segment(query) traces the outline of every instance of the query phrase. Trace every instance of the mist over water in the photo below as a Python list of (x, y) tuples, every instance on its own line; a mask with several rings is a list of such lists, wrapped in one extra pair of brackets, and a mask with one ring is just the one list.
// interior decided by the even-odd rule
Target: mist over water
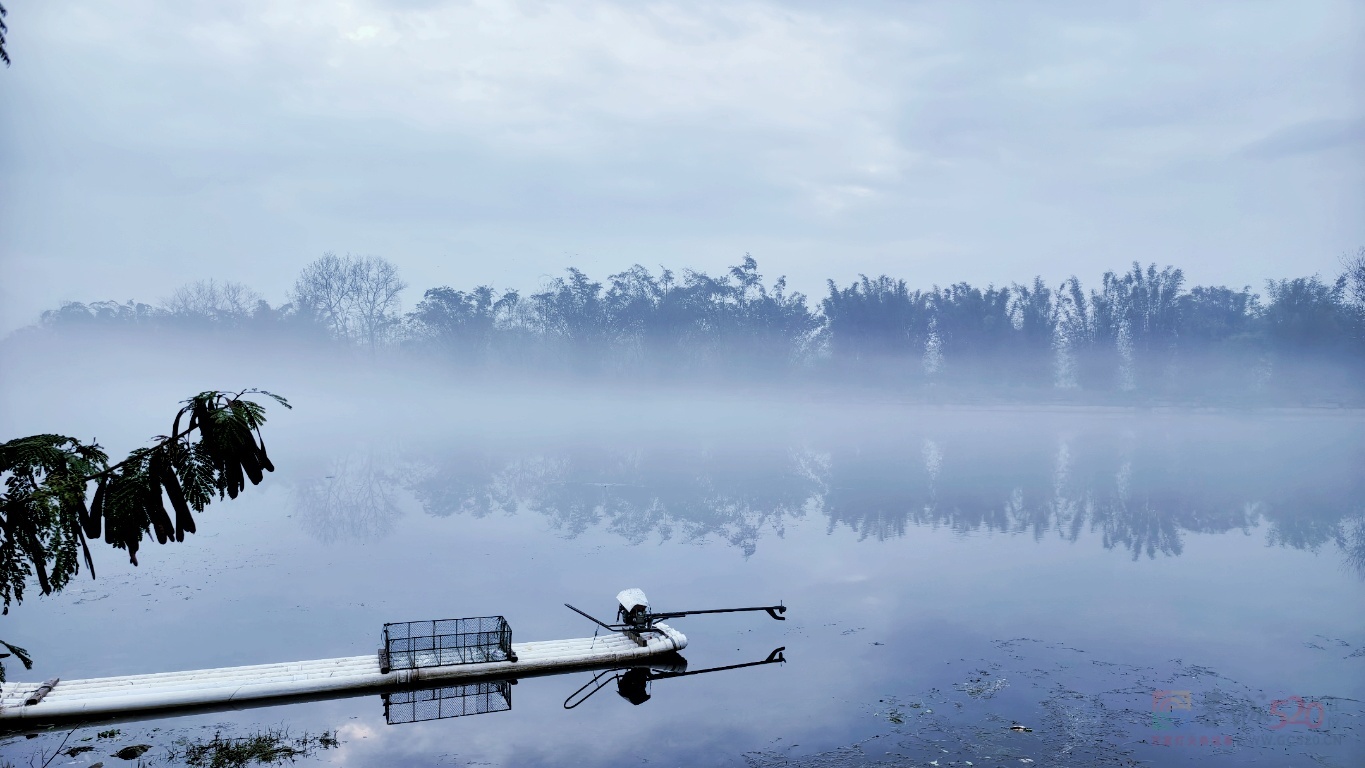
[[(6, 436), (56, 431), (99, 440), (115, 456), (166, 430), (177, 401), (203, 389), (257, 386), (288, 396), (295, 410), (272, 408), (264, 434), (278, 470), (238, 499), (211, 506), (185, 543), (143, 547), (138, 569), (108, 547), (95, 551), (99, 577), (13, 607), (0, 635), (35, 652), (37, 666), (13, 679), (77, 678), (370, 653), (384, 621), (505, 614), (518, 641), (589, 635), (592, 625), (561, 607), (563, 601), (609, 616), (617, 590), (638, 585), (665, 611), (786, 602), (787, 623), (752, 614), (680, 619), (690, 669), (757, 661), (783, 645), (789, 662), (651, 683), (649, 701), (635, 707), (608, 688), (571, 711), (560, 705), (590, 674), (524, 680), (511, 689), (511, 711), (390, 727), (377, 695), (121, 724), (124, 742), (156, 743), (284, 725), (297, 732), (336, 729), (343, 744), (304, 760), (359, 765), (708, 763), (734, 765), (973, 764), (1102, 765), (1142, 759), (1160, 765), (1352, 765), (1360, 756), (1365, 654), (1365, 474), (1365, 414), (1349, 408), (1209, 408), (929, 403), (886, 389), (814, 383), (639, 383), (575, 377), (461, 380), (425, 369), (301, 352), (204, 356), (181, 344), (138, 349), (90, 345), (78, 354), (8, 350), (0, 392), (0, 427)], [(1273, 728), (1272, 703), (1295, 696), (1328, 705), (1325, 729)], [(1156, 721), (1154, 691), (1190, 690), (1197, 707)], [(62, 733), (0, 742), (5, 758), (23, 761)], [(1192, 737), (1191, 745), (1150, 744), (1166, 734)], [(1200, 745), (1198, 737), (1228, 737), (1231, 746)]]

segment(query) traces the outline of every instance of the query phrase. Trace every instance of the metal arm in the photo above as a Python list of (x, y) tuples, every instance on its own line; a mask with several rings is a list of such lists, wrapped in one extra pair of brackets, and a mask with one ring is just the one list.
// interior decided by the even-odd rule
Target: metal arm
[(654, 623), (666, 619), (677, 618), (692, 615), (743, 612), (764, 611), (775, 620), (786, 620), (784, 614), (787, 609), (784, 605), (723, 609), (714, 609), (674, 612), (645, 613), (634, 623), (612, 624), (604, 622), (565, 602), (565, 606), (603, 628), (613, 632), (650, 630)]
[(626, 628), (625, 625), (611, 625), (606, 623), (567, 603), (563, 604), (575, 612), (587, 618), (602, 627), (610, 631), (616, 632)]
[(646, 615), (652, 620), (659, 620), (682, 617), (692, 615), (739, 612), (765, 611), (773, 618), (777, 620), (786, 620), (784, 615), (786, 607), (780, 604), (775, 606), (769, 606), (723, 609), (715, 609), (673, 612), (651, 613)]

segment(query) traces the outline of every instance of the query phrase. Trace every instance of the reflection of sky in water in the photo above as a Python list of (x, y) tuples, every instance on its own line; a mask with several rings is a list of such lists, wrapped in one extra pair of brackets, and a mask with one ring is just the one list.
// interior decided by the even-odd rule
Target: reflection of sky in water
[[(223, 722), (236, 731), (285, 723), (295, 732), (337, 727), (345, 744), (314, 759), (352, 765), (610, 763), (655, 759), (670, 763), (844, 764), (866, 762), (1093, 765), (1128, 757), (1164, 764), (1307, 764), (1312, 753), (1329, 765), (1349, 765), (1361, 754), (1360, 704), (1327, 699), (1365, 697), (1362, 577), (1365, 430), (1342, 416), (1262, 417), (905, 411), (889, 408), (845, 418), (808, 416), (777, 428), (692, 430), (561, 431), (548, 438), (432, 436), (438, 426), (381, 442), (350, 442), (279, 432), (272, 447), (281, 471), (256, 493), (206, 511), (197, 537), (185, 545), (153, 548), (138, 570), (103, 552), (100, 579), (24, 605), (5, 621), (5, 636), (38, 652), (38, 667), (21, 678), (78, 677), (354, 654), (374, 646), (383, 621), (505, 613), (518, 640), (586, 635), (591, 626), (559, 605), (566, 600), (599, 615), (613, 613), (616, 590), (641, 585), (662, 610), (787, 602), (789, 622), (774, 622), (760, 614), (679, 619), (692, 642), (685, 655), (694, 668), (753, 661), (785, 644), (789, 663), (653, 683), (651, 700), (637, 708), (606, 690), (570, 712), (560, 705), (590, 674), (527, 680), (512, 688), (511, 712), (388, 727), (377, 696), (180, 718), (123, 727), (158, 744), (152, 727), (208, 737)], [(1334, 703), (1327, 734), (1345, 741), (1329, 746), (1258, 746), (1270, 701), (1295, 695)], [(1191, 690), (1197, 709), (1171, 733), (1234, 736), (1237, 748), (1148, 746), (1155, 689)], [(8, 742), (5, 754), (29, 755), (36, 742)]]

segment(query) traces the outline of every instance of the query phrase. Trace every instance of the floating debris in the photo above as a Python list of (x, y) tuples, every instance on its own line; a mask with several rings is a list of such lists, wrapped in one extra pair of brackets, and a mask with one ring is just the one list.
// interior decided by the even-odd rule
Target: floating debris
[(122, 748), (111, 756), (126, 760), (134, 760), (139, 758), (145, 753), (152, 748), (151, 745), (144, 744), (140, 744)]

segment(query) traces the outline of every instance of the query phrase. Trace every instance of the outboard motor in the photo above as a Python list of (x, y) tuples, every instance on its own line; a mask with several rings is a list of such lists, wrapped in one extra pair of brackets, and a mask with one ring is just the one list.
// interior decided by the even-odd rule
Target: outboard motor
[(637, 630), (647, 629), (650, 625), (650, 615), (648, 599), (643, 590), (636, 588), (629, 588), (618, 593), (617, 598), (619, 604), (617, 620)]

